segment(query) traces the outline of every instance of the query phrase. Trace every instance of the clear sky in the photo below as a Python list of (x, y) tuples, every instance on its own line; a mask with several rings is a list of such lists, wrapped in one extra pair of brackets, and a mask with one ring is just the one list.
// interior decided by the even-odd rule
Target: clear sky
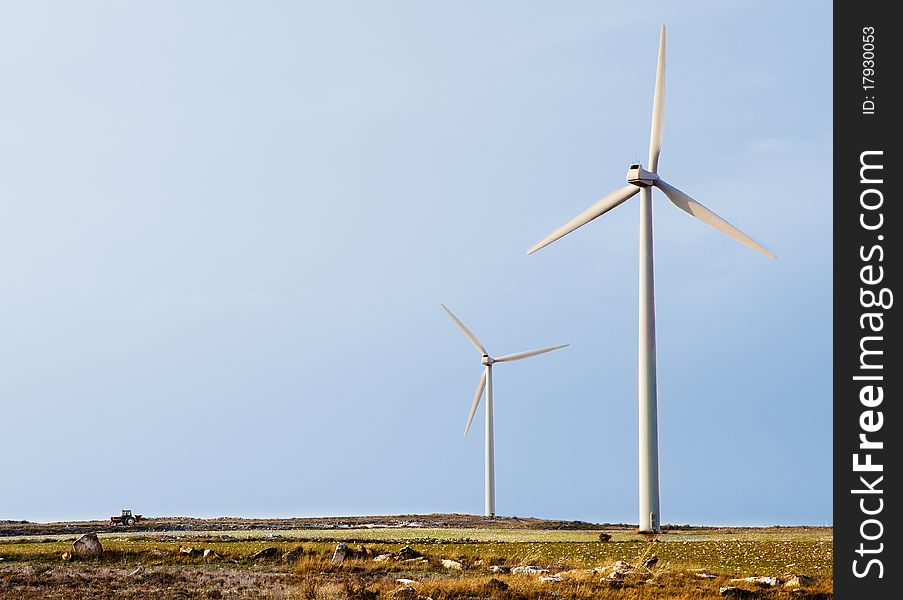
[(659, 25), (668, 25), (665, 130), (660, 173), (777, 254), (775, 263), (672, 207), (660, 192), (654, 193), (662, 523), (821, 524), (831, 521), (831, 5), (823, 2), (709, 1), (697, 2), (127, 2), (18, 2), (0, 4), (0, 519), (56, 520), (106, 517), (124, 507), (149, 515), (280, 516), (483, 511), (483, 411), (466, 439), (461, 436), (480, 370), (479, 357), (438, 305), (444, 301), (496, 355), (561, 343), (571, 347), (495, 370), (497, 503), (499, 514), (637, 523), (637, 203), (635, 199), (533, 256), (525, 249), (623, 182), (628, 164), (646, 160)]

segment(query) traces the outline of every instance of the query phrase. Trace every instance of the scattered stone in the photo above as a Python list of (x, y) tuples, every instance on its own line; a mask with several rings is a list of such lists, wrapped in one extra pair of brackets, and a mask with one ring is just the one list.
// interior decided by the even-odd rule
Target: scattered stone
[(203, 551), (203, 557), (210, 559), (217, 560), (223, 557), (217, 553), (213, 549), (208, 548)]
[(74, 555), (70, 552), (64, 552), (60, 555), (62, 560), (67, 562), (72, 560)]
[(479, 559), (475, 561), (474, 560), (473, 565), (475, 567), (480, 567), (484, 565), (484, 561), (481, 559)]
[(163, 550), (154, 548), (150, 552), (151, 555), (158, 558), (162, 557), (167, 556), (167, 552)]
[(573, 569), (557, 573), (557, 576), (561, 577), (564, 579), (585, 579), (595, 574), (594, 569)]
[(503, 591), (509, 588), (508, 584), (500, 580), (495, 578), (491, 578), (486, 584), (489, 588)]
[(705, 572), (697, 572), (696, 574), (695, 572), (695, 577), (703, 579), (713, 579), (717, 577), (717, 575)]
[(282, 561), (291, 563), (296, 562), (303, 556), (303, 548), (297, 548), (286, 552), (282, 556)]
[(558, 582), (562, 581), (562, 577), (556, 575), (554, 576), (540, 576), (539, 579), (542, 582)]
[(374, 562), (384, 562), (392, 560), (394, 557), (390, 554), (381, 554), (373, 558)]
[(526, 566), (522, 566), (514, 567), (511, 571), (512, 574), (537, 574), (548, 573), (550, 570), (533, 565), (528, 565)]
[(804, 575), (794, 574), (788, 578), (783, 587), (789, 589), (796, 589), (810, 586), (815, 583), (815, 578)]
[(406, 587), (399, 588), (395, 590), (390, 593), (391, 597), (401, 600), (416, 600), (418, 595), (416, 591), (413, 587), (409, 586), (404, 586)]
[(440, 562), (441, 566), (447, 569), (454, 570), (459, 570), (459, 571), (464, 569), (464, 565), (460, 562), (448, 559), (442, 559)]
[(510, 568), (505, 566), (495, 565), (489, 566), (489, 571), (493, 573), (502, 574), (510, 572)]
[(103, 553), (103, 548), (95, 533), (88, 533), (77, 539), (73, 544), (73, 550), (74, 554), (80, 557), (86, 557), (91, 558), (100, 557)]
[(257, 552), (250, 557), (252, 560), (267, 559), (272, 559), (276, 558), (280, 556), (280, 552), (278, 548), (274, 547), (267, 547)]
[(180, 554), (185, 555), (191, 557), (199, 555), (200, 551), (189, 546), (180, 546), (179, 551)]
[(796, 599), (803, 600), (833, 600), (834, 598), (833, 594), (822, 592), (816, 592), (800, 589), (789, 589), (788, 594), (789, 598), (796, 600)]
[(602, 577), (599, 583), (608, 585), (611, 589), (620, 589), (625, 587), (624, 581), (607, 577)]
[(728, 583), (749, 583), (764, 587), (775, 587), (783, 583), (781, 579), (776, 577), (754, 576), (749, 577), (731, 579)]
[(371, 559), (375, 557), (375, 551), (362, 545), (359, 545), (355, 553), (355, 558), (367, 559)]
[(398, 553), (398, 558), (401, 560), (408, 560), (417, 558), (421, 558), (423, 555), (409, 546), (402, 547)]
[(400, 578), (395, 580), (395, 582), (400, 584), (407, 585), (417, 583), (417, 581), (411, 579), (405, 578)]
[(655, 554), (653, 554), (647, 558), (643, 561), (642, 566), (647, 569), (652, 569), (657, 563), (659, 559)]
[(145, 572), (145, 568), (143, 565), (139, 565), (137, 568), (130, 572), (128, 576), (134, 578), (142, 578)]
[(599, 538), (600, 542), (608, 542), (610, 541), (612, 536), (608, 533), (600, 532), (599, 534)]
[(754, 598), (756, 596), (755, 592), (750, 591), (745, 589), (733, 586), (720, 587), (719, 591), (720, 595), (727, 598), (750, 599)]
[(339, 543), (336, 547), (334, 554), (331, 560), (334, 563), (342, 563), (346, 558), (349, 552), (349, 547), (343, 543)]
[(406, 563), (428, 564), (429, 563), (429, 559), (425, 557), (421, 557), (419, 558), (413, 558), (401, 561), (401, 562)]
[(617, 561), (614, 563), (604, 567), (597, 567), (593, 570), (598, 574), (602, 574), (603, 578), (612, 579), (621, 579), (637, 570), (634, 566), (622, 561)]

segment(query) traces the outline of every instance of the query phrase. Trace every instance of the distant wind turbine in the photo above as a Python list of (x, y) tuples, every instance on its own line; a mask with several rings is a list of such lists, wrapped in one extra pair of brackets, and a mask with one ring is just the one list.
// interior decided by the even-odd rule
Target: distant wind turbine
[(485, 516), (495, 516), (494, 450), (492, 366), (496, 363), (516, 361), (552, 351), (566, 347), (567, 344), (555, 346), (493, 358), (489, 354), (473, 333), (456, 317), (448, 307), (442, 303), (442, 307), (471, 343), (481, 353), (481, 364), (485, 366), (480, 378), (467, 421), (464, 434), (466, 437), (479, 403), (483, 395), (484, 387), (487, 391), (485, 437)]
[(773, 259), (775, 255), (683, 192), (667, 183), (657, 175), (663, 135), (665, 51), (665, 25), (661, 27), (653, 107), (648, 172), (639, 164), (632, 164), (627, 173), (628, 185), (612, 192), (528, 250), (528, 255), (548, 245), (640, 193), (639, 276), (639, 360), (638, 383), (639, 428), (639, 531), (660, 533), (657, 419), (653, 255), (652, 186), (659, 187), (674, 205), (696, 218)]

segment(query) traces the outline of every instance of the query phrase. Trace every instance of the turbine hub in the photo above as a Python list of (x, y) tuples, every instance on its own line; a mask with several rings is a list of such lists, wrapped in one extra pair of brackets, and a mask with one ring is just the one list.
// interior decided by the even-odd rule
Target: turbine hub
[(627, 182), (640, 187), (648, 187), (654, 185), (654, 183), (658, 178), (657, 174), (653, 173), (642, 168), (642, 166), (638, 164), (634, 164), (629, 167), (627, 174)]
[(484, 354), (482, 357), (481, 363), (484, 365), (488, 366), (492, 365), (495, 361), (491, 356)]

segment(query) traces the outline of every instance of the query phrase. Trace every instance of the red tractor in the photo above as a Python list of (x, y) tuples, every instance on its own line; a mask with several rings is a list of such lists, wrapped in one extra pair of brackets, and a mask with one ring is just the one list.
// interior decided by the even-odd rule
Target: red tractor
[(131, 526), (136, 524), (143, 517), (139, 514), (133, 515), (131, 510), (125, 509), (121, 509), (121, 515), (117, 516), (110, 516), (110, 525), (120, 525)]

